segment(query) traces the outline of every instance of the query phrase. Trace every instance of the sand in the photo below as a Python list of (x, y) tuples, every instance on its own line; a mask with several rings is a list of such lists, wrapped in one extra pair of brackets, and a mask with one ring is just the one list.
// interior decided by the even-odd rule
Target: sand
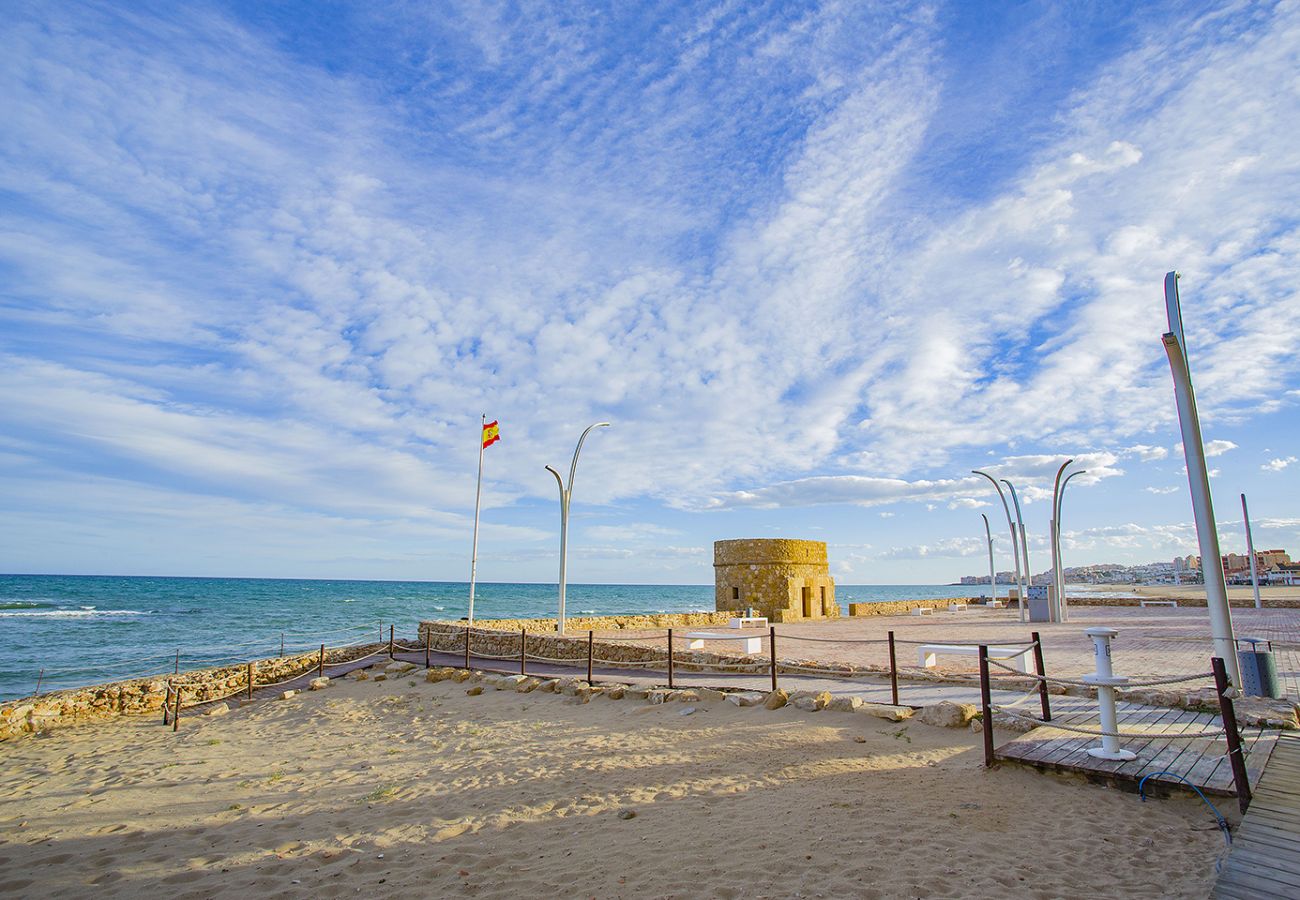
[(0, 744), (0, 896), (116, 897), (406, 896), (531, 897), (918, 897), (1207, 896), (1222, 841), (1206, 808), (1193, 798), (1142, 802), (1134, 795), (1012, 767), (984, 771), (975, 733), (837, 712), (769, 711), (710, 701), (684, 717), (686, 705), (506, 692), (466, 696), (467, 685), (405, 678), (380, 682), (337, 681), (322, 691), (257, 703), (216, 717), (184, 719), (177, 735), (150, 718), (73, 728)]

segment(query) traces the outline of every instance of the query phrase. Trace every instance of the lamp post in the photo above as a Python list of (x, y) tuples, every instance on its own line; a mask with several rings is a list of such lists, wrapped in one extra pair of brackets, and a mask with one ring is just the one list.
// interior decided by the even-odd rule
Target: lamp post
[(1255, 608), (1262, 609), (1262, 603), (1259, 588), (1257, 566), (1247, 505), (1246, 497), (1243, 492), (1241, 499), (1251, 576)]
[(1059, 619), (1062, 622), (1068, 621), (1068, 607), (1066, 596), (1063, 557), (1060, 544), (1062, 531), (1061, 520), (1063, 501), (1065, 489), (1071, 479), (1078, 475), (1085, 474), (1087, 470), (1078, 470), (1066, 476), (1059, 484), (1055, 499), (1055, 511), (1054, 525), (1055, 573)]
[(1049, 536), (1052, 564), (1052, 589), (1053, 597), (1051, 605), (1051, 617), (1053, 621), (1064, 621), (1061, 601), (1062, 585), (1062, 576), (1059, 555), (1059, 535), (1058, 531), (1059, 519), (1058, 500), (1061, 488), (1061, 477), (1065, 469), (1073, 462), (1072, 458), (1066, 460), (1058, 469), (1054, 482), (1052, 505), (1052, 517), (1049, 523)]
[(1027, 538), (1017, 493), (1012, 483), (1006, 479), (1001, 479), (1010, 491), (1014, 507), (1015, 507), (1020, 539), (1020, 548), (1023, 559), (1024, 578), (1026, 586), (1024, 590), (1025, 603), (1027, 603), (1028, 588), (1032, 583), (1032, 572), (1028, 555)]
[(985, 478), (994, 486), (1004, 507), (1011, 538), (1011, 544), (1017, 590), (1020, 596), (1018, 604), (1021, 622), (1025, 621), (1027, 605), (1027, 596), (1021, 573), (1020, 559), (1017, 552), (1018, 544), (1016, 530), (1005, 495), (997, 480), (987, 473), (981, 470), (972, 470), (972, 473)]
[(571, 494), (579, 456), (584, 442), (590, 432), (597, 427), (609, 427), (611, 423), (601, 422), (588, 426), (581, 435), (578, 441), (572, 459), (567, 488), (558, 471), (548, 465), (545, 467), (555, 478), (559, 487), (561, 520), (560, 549), (560, 566), (558, 590), (558, 633), (562, 636), (565, 632), (565, 614), (567, 555), (567, 531)]
[(1197, 408), (1190, 374), (1177, 285), (1178, 273), (1170, 270), (1165, 277), (1164, 290), (1169, 331), (1161, 337), (1170, 364), (1194, 515), (1202, 564), (1202, 570), (1215, 655), (1222, 659), (1233, 686), (1240, 688), (1242, 683), (1219, 545)]
[(993, 552), (993, 542), (988, 518), (986, 514), (981, 514), (984, 523), (986, 534), (986, 543), (988, 552), (990, 579), (990, 597), (991, 601), (996, 602), (997, 598), (996, 587), (996, 576)]

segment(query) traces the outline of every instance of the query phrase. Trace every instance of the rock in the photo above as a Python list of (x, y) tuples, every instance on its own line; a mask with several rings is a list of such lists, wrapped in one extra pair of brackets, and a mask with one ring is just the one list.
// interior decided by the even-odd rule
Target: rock
[(977, 710), (973, 705), (955, 703), (948, 701), (941, 702), (923, 707), (918, 717), (922, 722), (937, 727), (964, 727), (976, 714)]
[(450, 676), (449, 670), (442, 668), (430, 668), (425, 674), (425, 681), (428, 683), (437, 683), (448, 679)]
[(610, 685), (605, 687), (604, 692), (607, 697), (612, 700), (619, 700), (624, 698), (627, 689), (625, 685)]
[(665, 702), (669, 702), (674, 701), (686, 703), (693, 703), (697, 702), (701, 699), (699, 693), (693, 689), (682, 689), (669, 691), (665, 698)]
[(573, 695), (576, 700), (581, 703), (588, 703), (593, 695), (600, 692), (587, 685), (576, 689)]
[(385, 673), (392, 675), (404, 674), (418, 667), (410, 662), (396, 661), (385, 667)]
[(817, 709), (814, 696), (801, 696), (793, 699), (789, 704), (796, 708), (805, 711), (814, 711)]
[(357, 669), (345, 676), (354, 681), (364, 681), (369, 680), (370, 675), (367, 669)]
[(826, 708), (833, 711), (854, 712), (863, 707), (864, 701), (859, 697), (851, 696), (833, 698)]
[(528, 693), (534, 691), (542, 683), (539, 679), (532, 677), (526, 677), (515, 685), (515, 691), (519, 693)]
[(650, 688), (640, 685), (628, 685), (624, 692), (625, 699), (642, 700), (647, 700)]
[(245, 697), (239, 699), (238, 704), (240, 708), (254, 704), (258, 701)]
[(326, 676), (321, 676), (310, 681), (308, 687), (313, 691), (325, 689), (330, 684), (330, 678)]
[(457, 669), (452, 677), (453, 680), (458, 683), (462, 683), (468, 680), (471, 676), (470, 670), (465, 669)]
[(623, 810), (618, 813), (618, 818), (622, 820), (629, 820), (635, 818), (637, 814), (634, 810)]
[(763, 704), (764, 708), (768, 710), (775, 710), (780, 708), (786, 706), (789, 701), (789, 694), (784, 690), (779, 688), (767, 694)]
[(542, 682), (537, 689), (544, 693), (554, 693), (558, 686), (558, 681), (553, 679)]
[(484, 688), (480, 685), (476, 685), (466, 690), (466, 694), (469, 696), (473, 696), (482, 695)]
[(694, 706), (690, 706), (683, 708), (679, 711), (679, 715), (684, 716), (688, 716), (696, 713), (698, 708)]
[(700, 700), (706, 702), (724, 702), (727, 696), (726, 692), (721, 691), (709, 688), (698, 688), (696, 691)]
[(203, 711), (202, 715), (209, 716), (213, 716), (222, 715), (230, 712), (230, 706), (224, 702), (211, 705)]
[(898, 705), (865, 702), (855, 711), (890, 721), (899, 721), (910, 719), (915, 712), (911, 707)]
[(752, 707), (760, 704), (765, 700), (765, 695), (760, 692), (736, 692), (727, 694), (726, 701), (738, 707)]
[(388, 680), (389, 676), (385, 673), (380, 673), (376, 675), (375, 674), (374, 679), (376, 682), (380, 682)]
[(300, 692), (296, 690), (288, 690), (283, 692), (280, 696), (280, 700), (287, 700), (297, 695)]
[(664, 703), (668, 692), (663, 690), (653, 689), (648, 692), (646, 696), (646, 701), (652, 705), (659, 705)]
[(494, 685), (497, 690), (516, 690), (519, 685), (529, 679), (524, 675), (511, 675), (509, 676), (503, 676), (498, 679)]
[(567, 696), (575, 696), (580, 689), (591, 688), (588, 683), (580, 679), (565, 679), (560, 682), (559, 688), (559, 692)]

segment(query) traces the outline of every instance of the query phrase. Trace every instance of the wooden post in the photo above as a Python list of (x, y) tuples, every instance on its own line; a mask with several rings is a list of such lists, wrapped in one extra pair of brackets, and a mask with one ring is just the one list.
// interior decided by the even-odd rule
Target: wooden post
[(180, 651), (178, 648), (175, 655), (174, 675), (178, 675), (179, 669), (179, 657)]
[(668, 685), (669, 689), (674, 688), (674, 669), (673, 646), (673, 630), (670, 626), (667, 631), (668, 665), (667, 669)]
[(526, 675), (526, 628), (522, 627), (521, 628), (520, 670), (520, 675)]
[(43, 666), (39, 671), (34, 694), (36, 696), (40, 696), (40, 689), (43, 678)]
[(988, 769), (994, 766), (993, 726), (991, 706), (990, 681), (987, 651), (987, 645), (978, 645), (979, 661), (980, 683), (982, 715), (982, 728), (985, 764)]
[(590, 629), (588, 633), (587, 652), (587, 680), (589, 684), (592, 682), (593, 668), (594, 644), (594, 631)]
[(1216, 689), (1219, 699), (1222, 719), (1225, 731), (1229, 758), (1237, 791), (1239, 807), (1243, 814), (1248, 810), (1252, 797), (1232, 699), (1228, 694), (1229, 684), (1224, 661), (1219, 657), (1212, 657), (1211, 661)]
[(178, 730), (181, 707), (181, 691), (178, 684), (175, 691), (174, 709), (172, 719), (172, 725), (174, 733)]
[(169, 680), (166, 685), (165, 698), (163, 706), (163, 722), (164, 726), (170, 724), (170, 708), (172, 700), (173, 683)]
[(390, 624), (390, 630), (388, 652), (391, 661), (394, 659), (394, 626)]
[(775, 626), (770, 626), (769, 637), (771, 688), (774, 691), (778, 689), (778, 679)]
[(888, 631), (888, 644), (890, 671), (892, 704), (896, 706), (899, 705), (895, 639), (895, 633), (892, 631)]
[(323, 677), (323, 672), (325, 652), (325, 644), (322, 643), (320, 646), (318, 666), (318, 677)]
[(426, 629), (425, 634), (425, 666), (427, 670), (430, 666), (431, 636), (431, 629)]
[(247, 665), (247, 678), (248, 682), (247, 697), (250, 701), (253, 697), (254, 681), (254, 663), (250, 661)]
[(1051, 715), (1047, 682), (1045, 678), (1045, 665), (1039, 632), (1032, 632), (1031, 636), (1035, 644), (1034, 649), (1034, 657), (1036, 672), (1039, 677), (1039, 687), (1040, 703), (1043, 721), (1051, 722)]
[(469, 671), (470, 665), (470, 654), (471, 650), (470, 645), (470, 627), (466, 625), (465, 636), (464, 659), (464, 668)]
[(284, 632), (281, 633), (280, 650), (280, 658), (284, 658), (284, 647), (285, 643), (284, 636)]

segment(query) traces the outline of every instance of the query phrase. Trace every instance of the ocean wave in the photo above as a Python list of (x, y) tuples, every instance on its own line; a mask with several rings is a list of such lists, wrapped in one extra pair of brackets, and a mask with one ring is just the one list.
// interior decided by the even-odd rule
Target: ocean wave
[(38, 601), (16, 600), (5, 600), (0, 602), (0, 610), (19, 610), (28, 609), (57, 608), (56, 604)]
[(433, 606), (434, 611), (445, 611), (446, 607), (442, 606)]
[(0, 618), (86, 618), (109, 617), (127, 617), (147, 615), (150, 613), (134, 610), (115, 610), (79, 609), (75, 610), (63, 609), (2, 609), (0, 613)]

